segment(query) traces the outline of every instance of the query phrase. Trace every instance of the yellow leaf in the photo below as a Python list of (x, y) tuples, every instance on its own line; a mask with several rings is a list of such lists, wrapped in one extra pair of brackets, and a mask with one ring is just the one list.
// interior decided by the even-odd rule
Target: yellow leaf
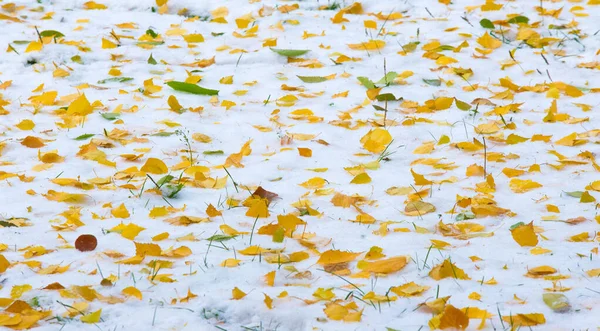
[(247, 294), (241, 290), (237, 287), (236, 286), (233, 290), (232, 288), (232, 299), (237, 300), (239, 300), (246, 296)]
[(170, 95), (167, 101), (167, 102), (169, 106), (172, 111), (178, 112), (183, 108), (179, 103), (177, 99), (174, 95)]
[(153, 207), (148, 216), (148, 217), (153, 218), (155, 218), (165, 216), (169, 214), (169, 212), (166, 207), (162, 206), (160, 207)]
[(4, 273), (8, 268), (10, 266), (10, 262), (3, 256), (5, 255), (0, 254), (0, 273)]
[(268, 295), (263, 293), (264, 297), (264, 302), (268, 309), (272, 309), (273, 307), (272, 302), (273, 304), (273, 299), (269, 296)]
[(420, 200), (416, 200), (418, 201), (409, 201), (405, 207), (404, 214), (408, 216), (421, 216), (435, 211), (436, 209), (434, 205), (430, 203)]
[(486, 32), (483, 36), (477, 39), (477, 42), (482, 46), (487, 49), (494, 49), (498, 48), (502, 46), (502, 42), (501, 41), (490, 36), (488, 32)]
[(366, 184), (371, 182), (371, 177), (366, 173), (362, 173), (355, 176), (350, 183), (353, 184)]
[(166, 165), (162, 160), (155, 158), (149, 158), (140, 170), (144, 172), (155, 174), (164, 174), (168, 172), (168, 169)]
[(421, 186), (425, 185), (429, 185), (433, 184), (433, 182), (429, 180), (427, 180), (424, 176), (413, 171), (411, 167), (411, 173), (415, 182), (416, 185), (420, 185)]
[(69, 203), (82, 203), (86, 201), (87, 197), (86, 195), (82, 194), (78, 194), (62, 192), (58, 192), (53, 190), (48, 190), (47, 194), (43, 194), (46, 199), (53, 201)]
[(467, 328), (469, 324), (469, 317), (462, 311), (449, 304), (444, 306), (444, 311), (440, 315), (436, 316), (430, 320), (429, 325), (432, 329), (454, 329), (463, 330)]
[(43, 46), (41, 42), (37, 41), (32, 41), (34, 42), (30, 42), (27, 48), (26, 47), (25, 53), (33, 52), (42, 50)]
[(32, 288), (32, 286), (28, 284), (23, 284), (25, 285), (16, 285), (11, 288), (10, 295), (11, 298), (16, 299), (20, 298), (23, 294), (24, 293), (31, 290)]
[(322, 253), (317, 263), (323, 265), (334, 264), (348, 262), (353, 261), (357, 256), (361, 254), (361, 253), (346, 252), (338, 250), (329, 250)]
[(310, 189), (316, 189), (321, 188), (325, 185), (326, 181), (326, 180), (320, 177), (314, 177), (300, 184), (299, 185), (305, 188)]
[(384, 48), (386, 44), (386, 42), (381, 40), (369, 40), (371, 41), (355, 44), (348, 44), (348, 48), (355, 50), (363, 50), (367, 51), (376, 50), (380, 50)]
[(80, 320), (85, 323), (91, 323), (89, 324), (97, 323), (99, 322), (101, 317), (102, 309), (99, 309), (99, 310), (81, 317)]
[(405, 256), (398, 256), (390, 258), (373, 262), (364, 261), (364, 260), (358, 262), (357, 267), (362, 270), (369, 272), (389, 274), (400, 270), (405, 267), (408, 262)]
[(35, 123), (32, 121), (28, 119), (24, 119), (26, 120), (23, 120), (15, 126), (18, 128), (25, 131), (26, 130), (31, 130), (35, 127)]
[(538, 245), (538, 238), (534, 231), (533, 222), (528, 223), (530, 224), (525, 225), (521, 225), (517, 227), (510, 230), (513, 238), (520, 246), (530, 246), (532, 247)]
[(130, 286), (125, 288), (120, 292), (124, 294), (124, 295), (136, 297), (137, 299), (142, 300), (142, 295), (141, 291), (134, 287)]
[(327, 305), (326, 303), (326, 308), (324, 309), (324, 313), (326, 314), (329, 319), (339, 321), (344, 319), (348, 314), (348, 309), (345, 307), (339, 304), (335, 303), (328, 303)]
[(84, 8), (88, 10), (102, 10), (107, 9), (107, 6), (103, 4), (97, 3), (93, 1), (89, 1), (85, 3), (84, 4)]
[(261, 199), (252, 199), (252, 203), (245, 215), (250, 217), (257, 218), (264, 218), (269, 217), (268, 205), (268, 201), (269, 200), (260, 198)]
[(275, 277), (276, 275), (276, 271), (274, 270), (270, 272), (266, 274), (265, 274), (263, 278), (264, 278), (265, 282), (268, 286), (274, 286)]
[(524, 193), (534, 189), (542, 187), (542, 185), (534, 181), (530, 180), (523, 180), (516, 178), (512, 178), (510, 181), (509, 186), (512, 191), (516, 193)]
[(471, 278), (467, 275), (464, 271), (458, 267), (448, 259), (447, 259), (443, 261), (443, 263), (438, 265), (431, 269), (429, 273), (430, 277), (436, 280), (440, 280), (442, 279), (451, 277), (451, 278), (467, 280)]
[(299, 155), (305, 157), (312, 157), (312, 150), (309, 148), (298, 148)]
[(417, 284), (413, 282), (409, 282), (400, 286), (390, 288), (391, 291), (396, 294), (403, 297), (408, 297), (417, 296), (421, 295), (424, 291), (427, 291), (430, 287), (426, 286), (422, 286)]
[(101, 44), (102, 49), (113, 49), (118, 47), (118, 45), (109, 40), (102, 38), (102, 46)]
[(121, 218), (123, 219), (131, 217), (129, 212), (125, 206), (123, 202), (120, 206), (111, 210), (111, 214), (116, 218)]
[(377, 128), (377, 129), (369, 131), (366, 135), (362, 137), (360, 141), (365, 149), (373, 153), (380, 153), (385, 150), (387, 146), (391, 143), (392, 137), (388, 131), (381, 128)]
[(223, 77), (218, 81), (222, 84), (228, 85), (233, 84), (233, 76), (226, 76), (224, 77)]
[(186, 34), (188, 35), (183, 35), (184, 40), (189, 43), (197, 43), (204, 42), (204, 38), (202, 34)]
[(86, 97), (85, 94), (82, 94), (70, 104), (67, 110), (67, 114), (70, 115), (77, 115), (82, 116), (90, 114), (93, 112), (93, 108)]

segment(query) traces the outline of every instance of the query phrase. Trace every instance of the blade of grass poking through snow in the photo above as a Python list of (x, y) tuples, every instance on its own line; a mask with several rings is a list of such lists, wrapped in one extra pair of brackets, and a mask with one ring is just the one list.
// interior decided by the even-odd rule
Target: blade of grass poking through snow
[(270, 50), (280, 55), (290, 57), (295, 57), (303, 55), (310, 51), (311, 50), (304, 50), (284, 49), (280, 49), (270, 48)]
[(306, 83), (320, 83), (326, 81), (327, 81), (327, 79), (326, 77), (318, 76), (297, 76), (299, 79)]
[(83, 134), (73, 139), (79, 141), (86, 140), (96, 135), (94, 134)]
[(119, 82), (121, 83), (133, 80), (133, 78), (129, 77), (112, 77), (114, 78), (109, 78), (102, 80), (100, 80), (96, 83), (100, 84), (104, 84), (114, 82)]
[(168, 86), (177, 91), (185, 92), (200, 95), (218, 95), (219, 91), (211, 89), (204, 88), (197, 85), (183, 82), (175, 81), (166, 82)]

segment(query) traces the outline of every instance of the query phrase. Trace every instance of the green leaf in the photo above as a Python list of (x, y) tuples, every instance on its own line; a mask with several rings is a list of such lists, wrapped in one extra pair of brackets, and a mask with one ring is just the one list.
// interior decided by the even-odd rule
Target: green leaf
[(272, 238), (273, 242), (279, 243), (283, 242), (285, 233), (285, 229), (282, 227), (278, 227), (273, 234)]
[(72, 57), (71, 56), (71, 60), (76, 63), (80, 64), (84, 64), (83, 63), (80, 55), (76, 55)]
[(130, 81), (134, 79), (130, 77), (111, 77), (113, 78), (109, 78), (96, 82), (99, 84), (104, 84), (112, 82), (121, 82), (119, 83)]
[(0, 221), (0, 226), (3, 227), (16, 227), (18, 226), (14, 224), (9, 222), (4, 221)]
[(448, 45), (442, 45), (433, 50), (436, 52), (443, 51), (452, 50), (456, 49), (452, 46)]
[(437, 87), (441, 86), (441, 80), (439, 79), (423, 79), (424, 82), (429, 85), (433, 86), (437, 86)]
[(147, 61), (148, 64), (155, 65), (157, 64), (157, 61), (153, 58), (152, 53), (151, 54)]
[(372, 105), (375, 110), (380, 111), (385, 111), (387, 110), (383, 107), (376, 105)]
[(73, 139), (75, 140), (82, 141), (82, 140), (86, 140), (96, 135), (94, 134), (83, 134), (79, 136)]
[(582, 191), (575, 191), (571, 192), (563, 192), (566, 194), (571, 197), (577, 198), (581, 198), (581, 196), (582, 196), (584, 192)]
[(270, 50), (280, 55), (290, 57), (296, 57), (305, 54), (311, 50), (304, 50), (284, 49), (280, 49), (270, 48)]
[(411, 42), (401, 46), (404, 51), (407, 52), (412, 52), (416, 50), (416, 47), (421, 43), (417, 41), (418, 42)]
[(327, 81), (327, 78), (320, 76), (297, 76), (299, 79), (306, 83), (318, 83), (322, 82)]
[(166, 137), (170, 136), (176, 133), (174, 132), (161, 132), (153, 134), (150, 136)]
[(217, 234), (205, 239), (208, 241), (219, 242), (227, 241), (236, 237), (235, 235), (233, 236)]
[(13, 43), (19, 45), (28, 44), (32, 41), (24, 40), (16, 40), (14, 41), (13, 42)]
[(376, 84), (383, 84), (387, 85), (391, 84), (398, 75), (396, 72), (388, 72), (385, 76), (375, 83)]
[(508, 20), (508, 23), (522, 23), (526, 24), (529, 22), (529, 18), (524, 16), (517, 16)]
[(197, 85), (183, 82), (175, 81), (171, 81), (166, 84), (176, 91), (180, 91), (200, 95), (218, 95), (219, 91), (218, 90), (208, 89), (201, 87)]
[(225, 153), (221, 150), (214, 150), (212, 151), (204, 151), (203, 154), (206, 155), (221, 155)]
[(467, 103), (459, 100), (455, 98), (455, 103), (456, 105), (460, 110), (467, 111), (471, 109), (471, 105), (470, 105)]
[(173, 175), (165, 175), (157, 181), (157, 185), (160, 187), (161, 187), (165, 184), (169, 182), (176, 177), (172, 176)]
[(184, 185), (180, 183), (181, 184), (172, 185), (174, 184), (167, 184), (165, 187), (165, 191), (163, 191), (163, 194), (167, 196), (167, 198), (173, 198), (183, 189)]
[(43, 37), (64, 37), (64, 34), (58, 31), (54, 30), (43, 30), (45, 31), (41, 31), (40, 34)]
[(120, 114), (118, 113), (102, 113), (101, 116), (106, 119), (109, 120), (115, 120), (119, 118), (120, 116)]
[(160, 45), (164, 44), (164, 41), (146, 41), (144, 42), (138, 42), (135, 44), (140, 45)]
[(159, 35), (156, 32), (151, 29), (147, 29), (145, 33), (148, 35), (149, 35), (153, 38), (155, 38)]
[(215, 37), (220, 36), (222, 36), (224, 33), (223, 32), (219, 33), (211, 32), (211, 35)]
[(523, 222), (519, 222), (514, 224), (509, 228), (509, 230), (513, 230), (521, 226), (523, 226), (526, 224)]
[(495, 25), (488, 19), (483, 19), (480, 21), (480, 25), (485, 28), (490, 29), (495, 29)]
[(566, 311), (570, 309), (570, 305), (568, 299), (564, 294), (558, 293), (543, 293), (543, 299), (544, 303), (555, 312), (562, 312)]
[(367, 88), (367, 89), (371, 89), (376, 87), (374, 83), (369, 79), (366, 77), (364, 77), (360, 76), (356, 78), (361, 82), (361, 84)]
[(376, 96), (376, 99), (379, 101), (395, 101), (397, 100), (395, 96), (391, 93), (383, 93), (385, 94), (380, 94)]

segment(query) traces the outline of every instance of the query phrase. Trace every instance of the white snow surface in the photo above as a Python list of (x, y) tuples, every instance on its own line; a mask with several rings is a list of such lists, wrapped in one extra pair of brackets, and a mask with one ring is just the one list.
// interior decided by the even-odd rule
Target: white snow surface
[[(504, 7), (497, 11), (465, 10), (467, 6), (482, 5), (484, 1), (456, 0), (448, 6), (433, 0), (414, 1), (362, 0), (363, 15), (344, 14), (344, 24), (333, 24), (330, 19), (340, 10), (318, 10), (326, 1), (169, 0), (166, 14), (154, 13), (155, 1), (100, 0), (107, 10), (84, 10), (85, 0), (15, 1), (22, 24), (0, 19), (0, 46), (16, 48), (0, 54), (0, 82), (13, 81), (1, 94), (7, 114), (0, 117), (2, 128), (1, 172), (36, 177), (28, 183), (11, 176), (0, 183), (0, 216), (4, 219), (27, 217), (30, 226), (0, 228), (0, 243), (9, 246), (2, 253), (12, 265), (1, 276), (0, 298), (10, 298), (13, 286), (29, 284), (33, 287), (19, 299), (28, 302), (37, 297), (40, 308), (54, 312), (36, 324), (35, 330), (315, 330), (426, 330), (433, 315), (418, 305), (445, 295), (454, 307), (479, 307), (493, 315), (484, 326), (491, 331), (511, 327), (499, 317), (527, 313), (543, 313), (547, 322), (535, 330), (592, 330), (599, 326), (600, 282), (586, 271), (598, 268), (597, 203), (581, 203), (564, 192), (583, 191), (600, 200), (600, 192), (584, 188), (600, 177), (590, 161), (576, 156), (586, 150), (598, 157), (600, 137), (597, 96), (592, 89), (600, 86), (598, 70), (576, 67), (598, 59), (600, 7), (581, 1), (542, 1), (546, 10), (564, 7), (558, 18), (538, 15), (539, 1), (497, 1)], [(244, 201), (250, 194), (241, 186), (238, 193), (231, 178), (224, 189), (208, 189), (186, 185), (169, 203), (184, 210), (159, 218), (149, 218), (151, 208), (169, 205), (153, 192), (136, 193), (153, 188), (142, 174), (130, 181), (138, 190), (119, 188), (128, 181), (114, 179), (115, 174), (131, 167), (141, 167), (149, 157), (162, 159), (170, 169), (188, 155), (181, 135), (153, 136), (156, 132), (186, 131), (199, 165), (209, 167), (211, 178), (228, 176), (220, 165), (250, 139), (252, 152), (241, 160), (243, 167), (227, 168), (236, 183), (252, 190), (259, 186), (280, 196), (269, 205), (269, 218), (246, 217), (247, 207), (227, 208), (227, 197)], [(495, 107), (482, 104), (477, 112), (460, 110), (455, 105), (445, 110), (422, 113), (390, 101), (386, 128), (394, 139), (378, 170), (366, 170), (373, 181), (364, 185), (350, 184), (353, 176), (343, 169), (377, 160), (379, 154), (365, 151), (359, 139), (382, 123), (383, 113), (374, 110), (365, 90), (356, 77), (363, 76), (377, 81), (385, 72), (414, 74), (381, 90), (423, 105), (426, 100), (447, 96), (467, 102), (484, 97), (499, 106), (521, 102), (520, 111), (504, 115), (504, 121), (516, 123), (516, 130), (505, 129), (499, 116), (486, 113)], [(462, 221), (482, 224), (489, 236), (461, 239), (442, 235), (436, 225), (455, 223), (457, 215), (471, 209), (452, 211), (458, 196), (473, 197), (484, 176), (465, 176), (468, 165), (484, 165), (484, 151), (462, 151), (452, 144), (483, 138), (474, 127), (494, 120), (506, 137), (512, 133), (529, 138), (535, 134), (552, 135), (550, 142), (536, 141), (510, 145), (486, 135), (486, 153), (504, 153), (504, 163), (487, 159), (485, 170), (495, 178), (494, 200), (516, 214), (484, 217)], [(372, 246), (381, 247), (386, 257), (409, 256), (408, 265), (398, 272), (366, 278), (338, 277), (322, 270), (318, 253), (333, 249), (367, 253)], [(363, 312), (360, 323), (329, 320), (324, 312), (326, 300), (306, 305), (318, 288), (332, 288), (337, 300), (362, 291), (385, 295), (389, 288), (411, 282), (431, 287), (421, 295), (378, 304), (354, 300)], [(42, 288), (56, 281), (68, 289), (70, 285), (90, 286), (104, 296), (124, 297), (121, 290), (134, 285), (144, 297), (113, 304), (91, 300), (87, 313), (102, 309), (102, 320), (97, 325), (51, 318), (67, 312), (63, 305), (81, 301)], [(516, 39), (517, 24), (503, 26), (506, 42), (483, 58), (476, 58), (477, 39), (488, 31), (479, 24), (480, 19), (506, 20), (509, 13), (527, 16), (542, 36), (563, 39), (544, 48), (533, 48)], [(169, 231), (169, 239), (156, 242), (163, 249), (185, 245), (194, 252), (185, 258), (148, 257), (139, 265), (119, 264), (102, 252), (113, 249), (130, 258), (136, 254), (134, 242), (108, 230), (124, 222), (146, 228), (133, 241), (150, 244), (155, 235)], [(505, 89), (498, 80), (507, 76), (519, 87), (560, 82), (581, 88), (585, 95), (575, 99), (560, 92), (557, 112), (588, 120), (576, 123), (542, 121), (553, 100), (543, 92), (514, 93), (514, 100), (490, 98)], [(250, 246), (250, 235), (240, 235), (219, 245), (205, 239), (221, 233), (222, 224), (252, 234), (252, 245), (309, 253), (311, 258), (292, 264), (267, 263), (263, 257), (241, 255), (238, 251)], [(292, 204), (302, 199), (309, 199), (322, 216), (299, 215), (307, 224), (299, 227), (294, 237), (275, 244), (271, 235), (259, 235), (257, 230), (283, 214), (299, 212)], [(415, 186), (410, 169), (434, 181), (456, 177), (458, 181), (414, 188), (431, 190), (424, 197), (437, 211), (416, 217), (403, 214), (407, 196), (386, 194), (387, 188)], [(524, 276), (530, 268), (549, 265), (566, 277), (556, 284), (565, 288), (571, 307), (567, 312), (553, 312), (541, 299), (553, 281)], [(68, 129), (58, 127), (57, 109), (70, 105), (59, 98), (84, 92), (89, 102), (101, 102), (81, 125)], [(509, 228), (517, 222), (534, 223), (542, 247), (552, 252), (536, 256), (513, 240)], [(218, 101), (211, 103), (211, 97), (174, 91), (165, 82), (172, 80), (183, 81), (191, 70), (200, 69), (200, 86), (219, 90)], [(356, 224), (357, 209), (336, 207), (331, 202), (334, 191), (348, 195), (358, 194), (373, 202), (359, 207), (377, 220), (374, 224)], [(434, 60), (423, 57), (422, 46), (434, 40), (456, 47), (466, 40), (470, 44), (458, 52), (439, 52), (458, 61), (440, 70)], [(277, 49), (310, 49), (302, 58), (319, 60), (321, 68), (304, 68), (262, 45), (265, 38), (277, 38)], [(39, 164), (38, 149), (19, 144), (28, 135), (48, 140), (40, 152), (56, 151), (65, 160), (41, 171), (32, 169)], [(111, 141), (115, 147), (101, 149), (115, 168), (77, 157), (79, 147), (92, 141)], [(24, 53), (27, 46), (13, 41), (38, 39), (35, 29), (62, 31), (63, 43), (47, 43), (40, 52)], [(448, 258), (470, 276), (470, 280), (443, 279), (438, 281), (428, 276), (431, 268)], [(544, 186), (521, 194), (511, 191), (504, 167), (526, 170), (518, 179), (530, 179)], [(113, 183), (86, 190), (51, 183), (54, 178), (113, 178)], [(209, 221), (182, 227), (168, 224), (163, 219), (183, 215), (205, 217), (209, 203), (223, 212)], [(154, 259), (173, 260), (172, 269), (161, 269), (176, 282), (151, 282), (147, 263)], [(275, 105), (278, 98), (299, 92), (282, 91), (281, 84), (304, 87), (306, 94), (324, 92), (313, 98), (301, 97), (292, 108)], [(51, 226), (64, 222), (63, 212), (71, 206), (81, 207), (82, 226), (70, 231), (57, 231)], [(235, 19), (249, 13), (259, 26), (257, 38), (237, 38)], [(207, 16), (218, 7), (227, 6), (226, 24), (200, 20), (192, 21), (176, 13), (186, 7), (190, 15)], [(349, 49), (348, 44), (367, 42), (383, 25), (385, 48), (367, 51)], [(87, 195), (83, 204), (60, 203), (42, 196), (50, 190)], [(48, 91), (58, 91), (57, 103), (35, 110), (27, 98)], [(96, 235), (99, 245), (93, 252), (81, 252), (71, 247), (80, 234)], [(190, 48), (180, 35), (166, 35), (174, 26), (204, 35), (204, 41)], [(165, 43), (146, 50), (135, 44), (148, 28), (161, 35)], [(40, 275), (37, 268), (19, 262), (39, 260), (42, 268), (57, 264), (71, 266), (65, 273)], [(307, 107), (324, 120), (315, 123), (289, 118), (289, 112)], [(313, 177), (326, 178), (326, 195), (298, 185)], [(166, 102), (171, 94), (186, 108), (203, 106), (202, 112), (174, 113)], [(298, 10), (261, 17), (257, 12), (262, 8), (299, 4)], [(412, 162), (420, 158), (442, 158), (441, 164), (453, 162), (456, 168), (446, 170)], [(99, 84), (114, 66), (131, 82)], [(575, 131), (587, 143), (570, 147), (553, 143)], [(147, 142), (125, 142), (103, 136), (115, 128), (130, 133), (123, 139), (146, 138)], [(27, 259), (20, 249), (39, 244), (52, 252)], [(293, 133), (312, 134), (315, 138), (282, 146), (282, 137)], [(351, 129), (333, 125), (342, 112), (364, 104), (350, 115)], [(139, 107), (138, 112), (123, 112), (115, 123), (100, 116), (117, 108)], [(582, 38), (548, 26), (569, 24), (575, 18)], [(150, 97), (139, 92), (149, 78), (163, 89)], [(122, 36), (119, 48), (101, 49), (101, 38), (113, 41), (111, 31)], [(298, 240), (301, 231), (314, 235), (315, 250), (306, 249)], [(549, 150), (583, 162), (556, 169), (559, 160)], [(181, 65), (215, 56), (215, 64), (202, 69)], [(336, 78), (320, 83), (304, 83), (295, 76), (331, 76)], [(125, 219), (114, 218), (109, 211), (123, 203), (131, 215)], [(429, 141), (436, 143), (432, 153), (418, 156), (412, 150)], [(389, 22), (367, 14), (401, 12), (403, 17)], [(447, 70), (456, 67), (473, 69), (467, 81)], [(335, 65), (336, 52), (362, 60)], [(31, 132), (14, 126), (28, 118), (36, 124)], [(195, 132), (211, 136), (211, 143), (201, 143), (190, 138)], [(402, 56), (403, 44), (420, 41), (415, 51)], [(574, 243), (569, 237), (588, 231), (590, 240)], [(54, 63), (70, 73), (67, 77), (53, 77)], [(220, 266), (229, 257), (242, 260), (237, 268)], [(375, 234), (383, 221), (391, 221), (388, 235)], [(276, 270), (275, 285), (267, 286), (262, 276)], [(451, 247), (431, 249), (431, 239), (447, 241)], [(231, 300), (234, 286), (248, 294), (240, 300)], [(588, 17), (574, 16), (571, 7), (582, 5)], [(363, 20), (376, 20), (377, 30), (365, 31)], [(313, 157), (298, 156), (297, 147), (311, 148)], [(100, 286), (102, 277), (117, 276), (112, 286)], [(585, 222), (574, 225), (559, 221), (584, 216)], [(188, 289), (197, 296), (184, 303), (171, 301), (185, 297)], [(510, 49), (519, 63), (501, 69), (501, 62), (511, 62)], [(405, 120), (416, 117), (431, 120), (403, 126)], [(139, 160), (126, 161), (121, 154), (144, 154)], [(310, 271), (310, 278), (298, 279), (290, 264), (299, 272)], [(422, 79), (442, 79), (441, 87), (428, 85)], [(134, 22), (137, 29), (119, 29), (116, 24)], [(83, 51), (63, 41), (78, 41), (90, 51)], [(82, 134), (96, 134), (90, 141), (73, 140)], [(224, 99), (237, 103), (228, 111), (220, 104)], [(198, 241), (175, 241), (191, 232)], [(232, 85), (218, 83), (224, 76), (234, 76)], [(263, 303), (266, 294), (274, 299), (272, 310)], [(348, 265), (353, 274), (359, 272), (356, 263), (364, 254)], [(560, 213), (548, 213), (546, 204), (558, 206)], [(468, 330), (477, 330), (480, 320), (472, 319)], [(436, 144), (443, 135), (450, 137), (450, 144)], [(541, 172), (526, 172), (532, 164), (540, 165)], [(473, 291), (482, 295), (480, 301), (467, 298)], [(592, 110), (585, 111), (573, 103), (589, 104)], [(162, 120), (180, 123), (179, 127), (167, 127)], [(334, 94), (346, 91), (348, 97), (332, 98)], [(182, 170), (170, 170), (176, 181)], [(222, 149), (223, 155), (201, 154)], [(146, 63), (151, 53), (158, 65)], [(310, 168), (328, 168), (327, 172), (313, 172)], [(318, 35), (304, 40), (304, 31)], [(249, 90), (244, 96), (232, 94), (238, 90)], [(252, 126), (270, 127), (265, 133)], [(42, 83), (43, 92), (31, 92)], [(494, 277), (496, 285), (484, 284)], [(79, 54), (81, 63), (70, 60)], [(497, 23), (495, 35), (502, 39)], [(52, 11), (51, 19), (40, 19)]]

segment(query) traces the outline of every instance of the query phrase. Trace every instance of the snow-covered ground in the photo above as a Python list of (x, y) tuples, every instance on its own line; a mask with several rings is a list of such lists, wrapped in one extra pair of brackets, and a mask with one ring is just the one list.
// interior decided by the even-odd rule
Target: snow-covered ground
[[(277, 1), (273, 0), (53, 0), (0, 0), (0, 111), (0, 307), (0, 326), (16, 329), (59, 330), (419, 330), (442, 328), (505, 330), (590, 330), (600, 327), (599, 235), (600, 163), (599, 71), (600, 67), (600, 1), (366, 0), (359, 2), (336, 0)], [(81, 234), (93, 234), (98, 244), (92, 251), (80, 251), (74, 242)]]

